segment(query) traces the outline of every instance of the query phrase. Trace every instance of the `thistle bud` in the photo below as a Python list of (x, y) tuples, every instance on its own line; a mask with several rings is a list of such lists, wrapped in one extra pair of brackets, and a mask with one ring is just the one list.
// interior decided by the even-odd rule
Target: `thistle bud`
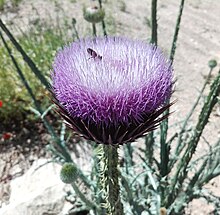
[(215, 68), (217, 65), (217, 61), (215, 60), (210, 60), (208, 64), (210, 68), (211, 69)]
[(88, 7), (83, 9), (84, 17), (85, 20), (89, 22), (94, 24), (100, 22), (104, 19), (105, 14), (104, 10), (99, 8), (96, 6), (92, 7)]
[(60, 179), (61, 179), (63, 183), (69, 184), (73, 182), (77, 179), (78, 173), (78, 171), (76, 167), (71, 163), (65, 163), (62, 168), (60, 174)]

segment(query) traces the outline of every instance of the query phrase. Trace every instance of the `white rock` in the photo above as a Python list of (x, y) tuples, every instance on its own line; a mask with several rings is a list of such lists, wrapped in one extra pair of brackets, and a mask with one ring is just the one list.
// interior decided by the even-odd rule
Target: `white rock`
[(54, 163), (50, 163), (43, 166), (38, 169), (37, 168), (48, 161), (45, 159), (41, 159), (33, 163), (32, 167), (22, 176), (16, 179), (11, 182), (11, 194), (9, 204), (0, 209), (0, 215), (31, 215), (54, 214), (58, 214), (62, 211), (64, 204), (64, 199), (65, 193), (64, 189), (66, 185), (62, 183), (59, 177), (59, 173), (61, 166)]

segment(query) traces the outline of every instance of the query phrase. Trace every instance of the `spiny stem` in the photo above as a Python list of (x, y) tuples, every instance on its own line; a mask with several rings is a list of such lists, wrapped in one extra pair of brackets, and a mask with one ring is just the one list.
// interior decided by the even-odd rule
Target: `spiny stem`
[(118, 151), (117, 153), (118, 146), (104, 145), (101, 146), (100, 157), (100, 166), (101, 170), (100, 175), (102, 190), (104, 194), (105, 203), (104, 206), (108, 215), (122, 215), (124, 214), (123, 210), (123, 206), (120, 199), (119, 175), (118, 166)]
[[(169, 145), (166, 141), (167, 141), (168, 125), (168, 118), (161, 123), (160, 128), (161, 133), (160, 136), (160, 144), (161, 148), (160, 155), (161, 160), (160, 169), (161, 177), (164, 177), (168, 175), (169, 171), (169, 160), (170, 160), (169, 156), (170, 152)], [(184, 0), (182, 0), (180, 5), (179, 12), (176, 24), (173, 40), (171, 49), (170, 56), (171, 63), (173, 63), (174, 55), (175, 55), (176, 45), (178, 37), (178, 33), (179, 33), (181, 19), (184, 6)], [(165, 200), (164, 196), (166, 195), (165, 192), (164, 188), (167, 184), (167, 180), (165, 178), (165, 184), (161, 186), (161, 194), (162, 204), (164, 204)], [(164, 114), (169, 114), (169, 109), (167, 109)]]
[(190, 161), (196, 149), (201, 136), (203, 131), (205, 127), (208, 122), (209, 117), (213, 109), (213, 108), (217, 102), (217, 97), (219, 93), (220, 89), (220, 70), (218, 75), (211, 86), (211, 88), (208, 96), (207, 97), (199, 116), (198, 122), (193, 132), (193, 133), (192, 137), (188, 141), (186, 149), (177, 166), (177, 169), (172, 182), (170, 186), (170, 195), (168, 196), (167, 203), (168, 208), (172, 203), (175, 198), (178, 194), (181, 187), (177, 185), (176, 187), (177, 183), (182, 184), (186, 177), (188, 173), (187, 169)]
[[(171, 49), (170, 56), (171, 63), (173, 63), (174, 55), (175, 55), (176, 45), (178, 37), (178, 33), (179, 33), (181, 19), (184, 6), (184, 1), (186, 0), (182, 0), (180, 5), (179, 12), (176, 24), (173, 40)], [(163, 137), (160, 139), (165, 142), (167, 138), (168, 126), (168, 118), (166, 119), (162, 122), (160, 128), (162, 134), (163, 132)], [(169, 112), (169, 107), (165, 112), (164, 114), (168, 114)]]
[(180, 6), (177, 20), (174, 34), (172, 45), (170, 54), (170, 58), (171, 62), (173, 62), (175, 53), (177, 40), (178, 38), (178, 34), (179, 32), (181, 19), (184, 6), (184, 4), (185, 0), (181, 0), (181, 2)]
[[(178, 136), (178, 141), (177, 146), (175, 150), (175, 155), (177, 155), (181, 153), (185, 145), (186, 144), (182, 144), (183, 140), (183, 138), (182, 138), (184, 133), (186, 129), (187, 124), (189, 121), (197, 106), (199, 102), (202, 97), (203, 94), (206, 87), (209, 82), (211, 75), (213, 69), (211, 68), (204, 84), (192, 108), (184, 121), (183, 125), (178, 135), (179, 137)], [(174, 165), (175, 161), (175, 159), (172, 164), (170, 165)]]

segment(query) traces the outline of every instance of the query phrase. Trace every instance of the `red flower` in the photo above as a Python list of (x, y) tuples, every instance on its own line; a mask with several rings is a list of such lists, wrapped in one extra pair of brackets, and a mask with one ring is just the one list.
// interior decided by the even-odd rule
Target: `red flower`
[(0, 102), (0, 109), (3, 105), (3, 103), (1, 99)]
[(7, 133), (7, 132), (2, 135), (2, 136), (4, 140), (7, 140), (11, 138), (12, 136), (12, 134), (11, 133)]

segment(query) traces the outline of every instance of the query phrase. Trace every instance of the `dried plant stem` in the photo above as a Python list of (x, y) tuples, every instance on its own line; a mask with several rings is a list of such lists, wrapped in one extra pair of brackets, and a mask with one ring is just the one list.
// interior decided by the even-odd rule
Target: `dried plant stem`
[(105, 145), (101, 145), (100, 154), (100, 170), (101, 168), (100, 177), (100, 181), (104, 195), (105, 203), (104, 208), (106, 208), (106, 214), (111, 215), (122, 215), (124, 214), (123, 210), (123, 206), (120, 199), (119, 175), (118, 166), (118, 146)]
[(151, 5), (151, 24), (152, 28), (151, 35), (151, 43), (155, 44), (157, 47), (157, 0), (152, 0)]

